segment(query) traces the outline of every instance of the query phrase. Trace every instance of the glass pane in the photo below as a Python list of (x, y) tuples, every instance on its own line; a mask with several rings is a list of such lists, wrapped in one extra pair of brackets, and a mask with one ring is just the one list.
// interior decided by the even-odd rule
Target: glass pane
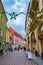
[(0, 30), (0, 35), (1, 33), (1, 28)]
[(41, 27), (41, 31), (43, 31), (43, 24)]
[(42, 1), (42, 6), (43, 4), (43, 0)]

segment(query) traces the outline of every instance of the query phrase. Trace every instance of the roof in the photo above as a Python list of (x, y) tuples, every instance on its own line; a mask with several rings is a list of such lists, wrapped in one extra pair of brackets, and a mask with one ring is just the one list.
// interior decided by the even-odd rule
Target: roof
[(21, 35), (13, 29), (10, 27), (7, 29), (13, 34), (11, 35), (15, 35), (22, 39), (23, 39), (22, 35)]

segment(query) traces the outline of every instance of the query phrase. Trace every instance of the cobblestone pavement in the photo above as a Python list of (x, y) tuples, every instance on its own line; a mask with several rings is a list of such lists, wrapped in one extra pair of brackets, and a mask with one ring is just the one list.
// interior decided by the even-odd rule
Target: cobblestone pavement
[(0, 65), (38, 65), (32, 60), (28, 60), (26, 57), (26, 56), (22, 50), (18, 51), (15, 51), (8, 54), (2, 57), (0, 57)]

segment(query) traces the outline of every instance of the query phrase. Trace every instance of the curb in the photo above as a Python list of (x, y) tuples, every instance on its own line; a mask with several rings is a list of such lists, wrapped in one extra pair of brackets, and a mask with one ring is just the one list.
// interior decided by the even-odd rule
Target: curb
[(2, 57), (8, 54), (10, 52), (7, 52), (2, 55), (0, 57)]
[[(36, 61), (32, 58), (33, 61), (38, 65), (39, 65)], [(27, 55), (26, 53), (28, 52), (24, 53)]]
[(33, 58), (32, 60), (38, 65), (39, 65)]

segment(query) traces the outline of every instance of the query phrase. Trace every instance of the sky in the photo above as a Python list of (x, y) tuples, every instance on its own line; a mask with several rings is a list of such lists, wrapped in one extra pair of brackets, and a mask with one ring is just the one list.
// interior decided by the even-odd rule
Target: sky
[[(10, 13), (13, 12), (17, 13), (24, 12), (26, 14), (28, 8), (29, 2), (29, 0), (2, 0), (3, 5), (6, 12)], [(16, 21), (15, 19), (10, 20), (10, 16), (7, 14), (6, 14), (8, 19), (7, 23), (7, 27), (12, 27), (12, 28), (23, 36), (27, 35), (26, 34), (25, 29), (25, 23), (26, 15), (21, 14), (16, 17)]]

